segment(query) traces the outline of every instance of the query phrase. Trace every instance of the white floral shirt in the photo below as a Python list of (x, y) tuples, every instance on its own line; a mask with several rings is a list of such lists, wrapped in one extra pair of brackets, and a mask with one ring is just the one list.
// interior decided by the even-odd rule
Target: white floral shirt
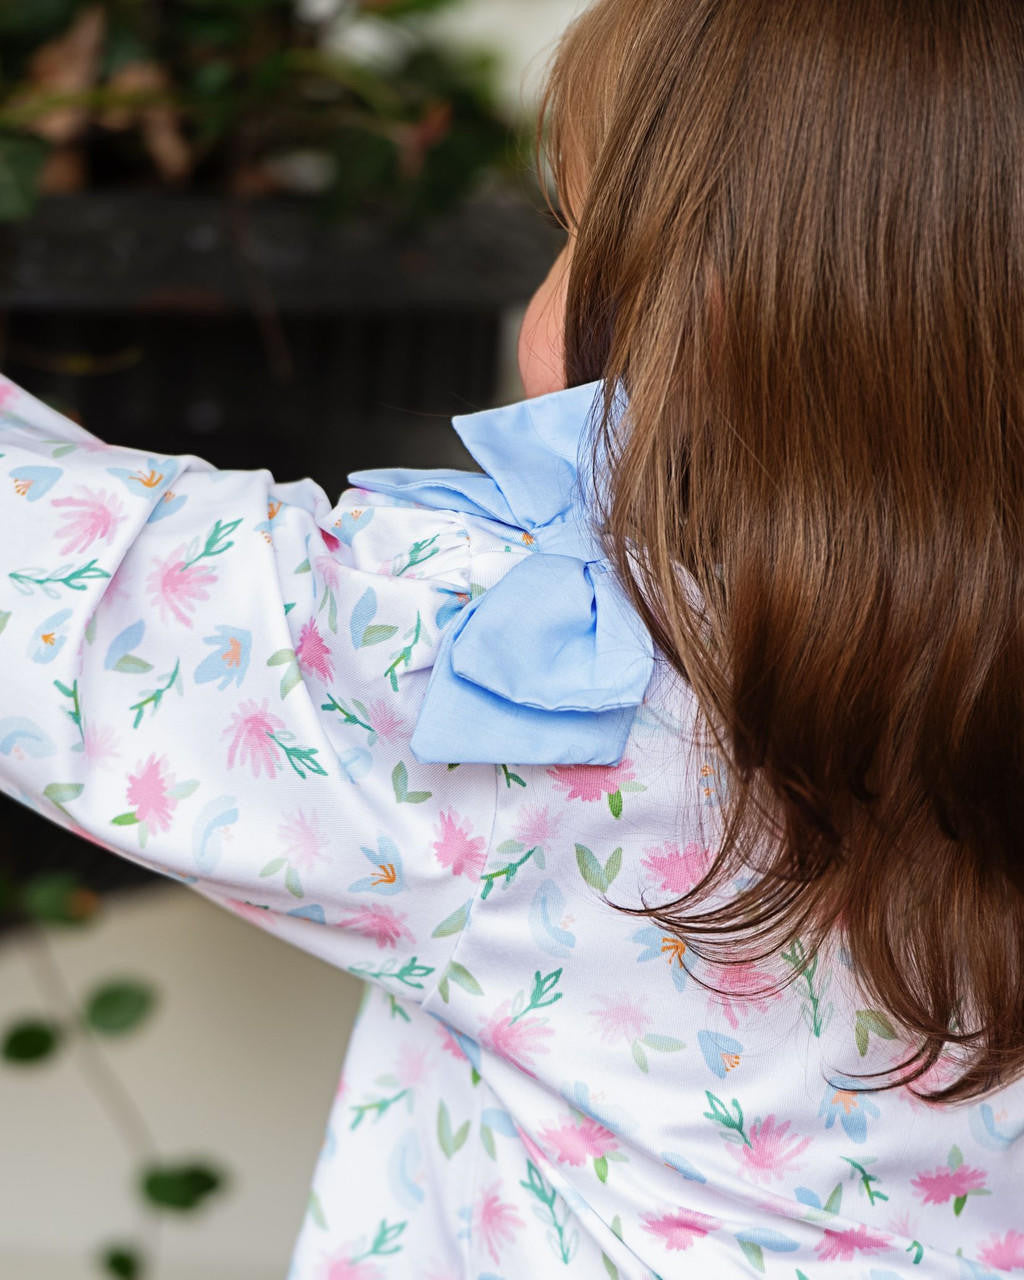
[[(712, 972), (648, 919), (615, 909), (675, 899), (699, 880), (713, 853), (722, 778), (696, 736), (692, 694), (659, 664), (617, 764), (420, 764), (409, 748), (440, 642), (464, 611), (534, 552), (521, 526), (356, 489), (333, 505), (312, 481), (278, 485), (267, 472), (218, 472), (196, 459), (153, 456), (107, 445), (0, 380), (0, 787), (66, 828), (182, 881), (268, 931), (367, 981), (367, 993), (337, 1094), (292, 1270), (292, 1280), (513, 1280), (529, 1277), (893, 1279), (998, 1276), (1024, 1269), (1024, 1089), (1019, 1085), (971, 1106), (931, 1108), (902, 1090), (866, 1093), (856, 1077), (901, 1055), (889, 1017), (859, 999), (841, 951), (809, 961), (798, 938), (775, 961)], [(538, 617), (557, 603), (537, 594)], [(574, 403), (549, 397), (547, 413)]]

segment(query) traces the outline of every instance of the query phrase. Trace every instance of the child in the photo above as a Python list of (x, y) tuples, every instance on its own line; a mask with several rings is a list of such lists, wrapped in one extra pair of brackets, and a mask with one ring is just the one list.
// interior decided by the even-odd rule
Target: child
[(580, 1277), (989, 1277), (1023, 1268), (1024, 1025), (1024, 661), (1024, 233), (1024, 18), (1017, 0), (600, 0), (566, 35), (549, 89), (550, 147), (571, 240), (523, 326), (525, 402), (456, 422), (484, 474), (366, 472), (334, 508), (319, 488), (106, 446), (9, 384), (3, 388), (0, 776), (4, 789), (61, 824), (166, 873), (371, 984), (347, 1061), (293, 1270), (295, 1280)]

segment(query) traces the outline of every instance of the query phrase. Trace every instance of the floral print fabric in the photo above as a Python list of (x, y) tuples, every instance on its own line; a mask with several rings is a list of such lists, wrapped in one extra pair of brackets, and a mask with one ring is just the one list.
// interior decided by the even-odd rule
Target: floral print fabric
[(334, 507), (312, 482), (277, 485), (267, 472), (216, 472), (197, 459), (150, 456), (106, 445), (0, 380), (0, 787), (80, 835), (162, 871), (369, 984), (331, 1117), (293, 1265), (292, 1280), (517, 1280), (521, 1277), (784, 1277), (788, 1280), (995, 1277), (1024, 1271), (1024, 1091), (1020, 1085), (967, 1107), (927, 1107), (904, 1090), (866, 1093), (857, 1077), (900, 1060), (892, 1023), (858, 996), (841, 949), (809, 961), (799, 938), (773, 960), (710, 970), (647, 918), (615, 910), (674, 899), (698, 881), (713, 854), (722, 777), (696, 736), (690, 692), (660, 669), (617, 766), (418, 765), (408, 746), (441, 632), (531, 549), (517, 528), (351, 490)]

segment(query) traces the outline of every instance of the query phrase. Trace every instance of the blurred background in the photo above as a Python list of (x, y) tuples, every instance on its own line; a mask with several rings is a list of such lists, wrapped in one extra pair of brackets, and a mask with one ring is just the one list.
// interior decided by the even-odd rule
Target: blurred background
[[(107, 440), (166, 453), (196, 453), (223, 467), (268, 467), (280, 481), (312, 475), (334, 499), (350, 470), (367, 465), (462, 465), (449, 417), (521, 398), (514, 347), (523, 308), (563, 242), (533, 173), (532, 135), (539, 88), (557, 37), (583, 0), (0, 0), (0, 370)], [(283, 1280), (359, 997), (359, 985), (191, 895), (60, 831), (0, 796), (0, 1277), (35, 1280), (106, 1276), (163, 1280)]]

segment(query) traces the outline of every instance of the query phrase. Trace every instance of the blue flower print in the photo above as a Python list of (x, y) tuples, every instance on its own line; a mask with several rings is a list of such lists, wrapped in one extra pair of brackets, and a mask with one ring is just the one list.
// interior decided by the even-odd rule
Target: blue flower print
[(188, 499), (186, 495), (176, 494), (169, 489), (164, 492), (160, 501), (154, 507), (146, 523), (151, 524), (174, 515), (184, 506)]
[(667, 936), (664, 930), (656, 926), (645, 926), (631, 935), (631, 940), (641, 946), (642, 950), (637, 957), (637, 963), (644, 963), (657, 960), (669, 962), (669, 971), (676, 990), (681, 992), (685, 989), (688, 971), (683, 961), (681, 945), (678, 940)]
[(534, 896), (529, 911), (528, 920), (531, 933), (536, 944), (547, 954), (558, 959), (569, 956), (576, 943), (576, 936), (567, 926), (565, 896), (555, 881), (549, 879), (541, 883)]
[(49, 736), (34, 722), (24, 717), (10, 717), (0, 720), (0, 754), (9, 756), (15, 753), (37, 759), (45, 758), (55, 754), (56, 748)]
[(69, 608), (65, 608), (45, 619), (36, 629), (31, 639), (28, 652), (33, 662), (46, 664), (52, 662), (64, 646), (67, 638), (66, 627), (73, 611)]
[(250, 631), (225, 625), (218, 625), (215, 635), (204, 637), (204, 643), (211, 645), (213, 650), (196, 668), (194, 679), (198, 684), (218, 681), (221, 692), (231, 685), (241, 686), (249, 668), (252, 639)]
[(706, 1183), (706, 1177), (685, 1157), (677, 1153), (662, 1153), (661, 1158), (665, 1164), (673, 1169), (687, 1180), (699, 1183)]
[(335, 537), (343, 544), (351, 546), (356, 534), (367, 527), (373, 518), (374, 510), (371, 506), (364, 509), (355, 509), (343, 512), (339, 520), (332, 525)]
[(237, 801), (234, 796), (220, 796), (206, 804), (194, 822), (192, 844), (193, 859), (201, 875), (211, 875), (220, 862), (223, 853), (225, 832), (238, 821), (239, 813)]
[(1002, 1127), (1000, 1122), (1006, 1119), (1006, 1112), (997, 1115), (990, 1103), (984, 1102), (972, 1108), (969, 1114), (969, 1123), (972, 1136), (979, 1145), (990, 1151), (1000, 1151), (1008, 1149), (1021, 1136), (1023, 1123), (1019, 1120), (1007, 1128)]
[(698, 1043), (705, 1062), (710, 1071), (719, 1079), (724, 1080), (729, 1072), (739, 1065), (739, 1060), (743, 1052), (743, 1044), (731, 1037), (708, 1030), (701, 1030), (698, 1034)]
[(860, 1144), (865, 1142), (868, 1129), (868, 1118), (877, 1119), (881, 1113), (869, 1095), (864, 1091), (862, 1082), (843, 1075), (836, 1075), (831, 1082), (827, 1082), (818, 1115), (825, 1120), (825, 1129), (831, 1129), (838, 1117), (844, 1131), (851, 1141)]
[(168, 489), (179, 473), (179, 464), (175, 459), (147, 457), (145, 466), (132, 471), (124, 468), (107, 468), (108, 473), (116, 477), (136, 496), (150, 498), (158, 491)]
[(46, 494), (63, 474), (62, 468), (37, 465), (28, 465), (13, 469), (10, 473), (16, 493), (30, 502), (36, 502)]
[(392, 896), (402, 891), (405, 885), (401, 854), (392, 840), (387, 837), (380, 837), (377, 851), (361, 845), (361, 851), (368, 860), (374, 869), (371, 875), (353, 882), (349, 887), (350, 892), (372, 893), (383, 896)]

